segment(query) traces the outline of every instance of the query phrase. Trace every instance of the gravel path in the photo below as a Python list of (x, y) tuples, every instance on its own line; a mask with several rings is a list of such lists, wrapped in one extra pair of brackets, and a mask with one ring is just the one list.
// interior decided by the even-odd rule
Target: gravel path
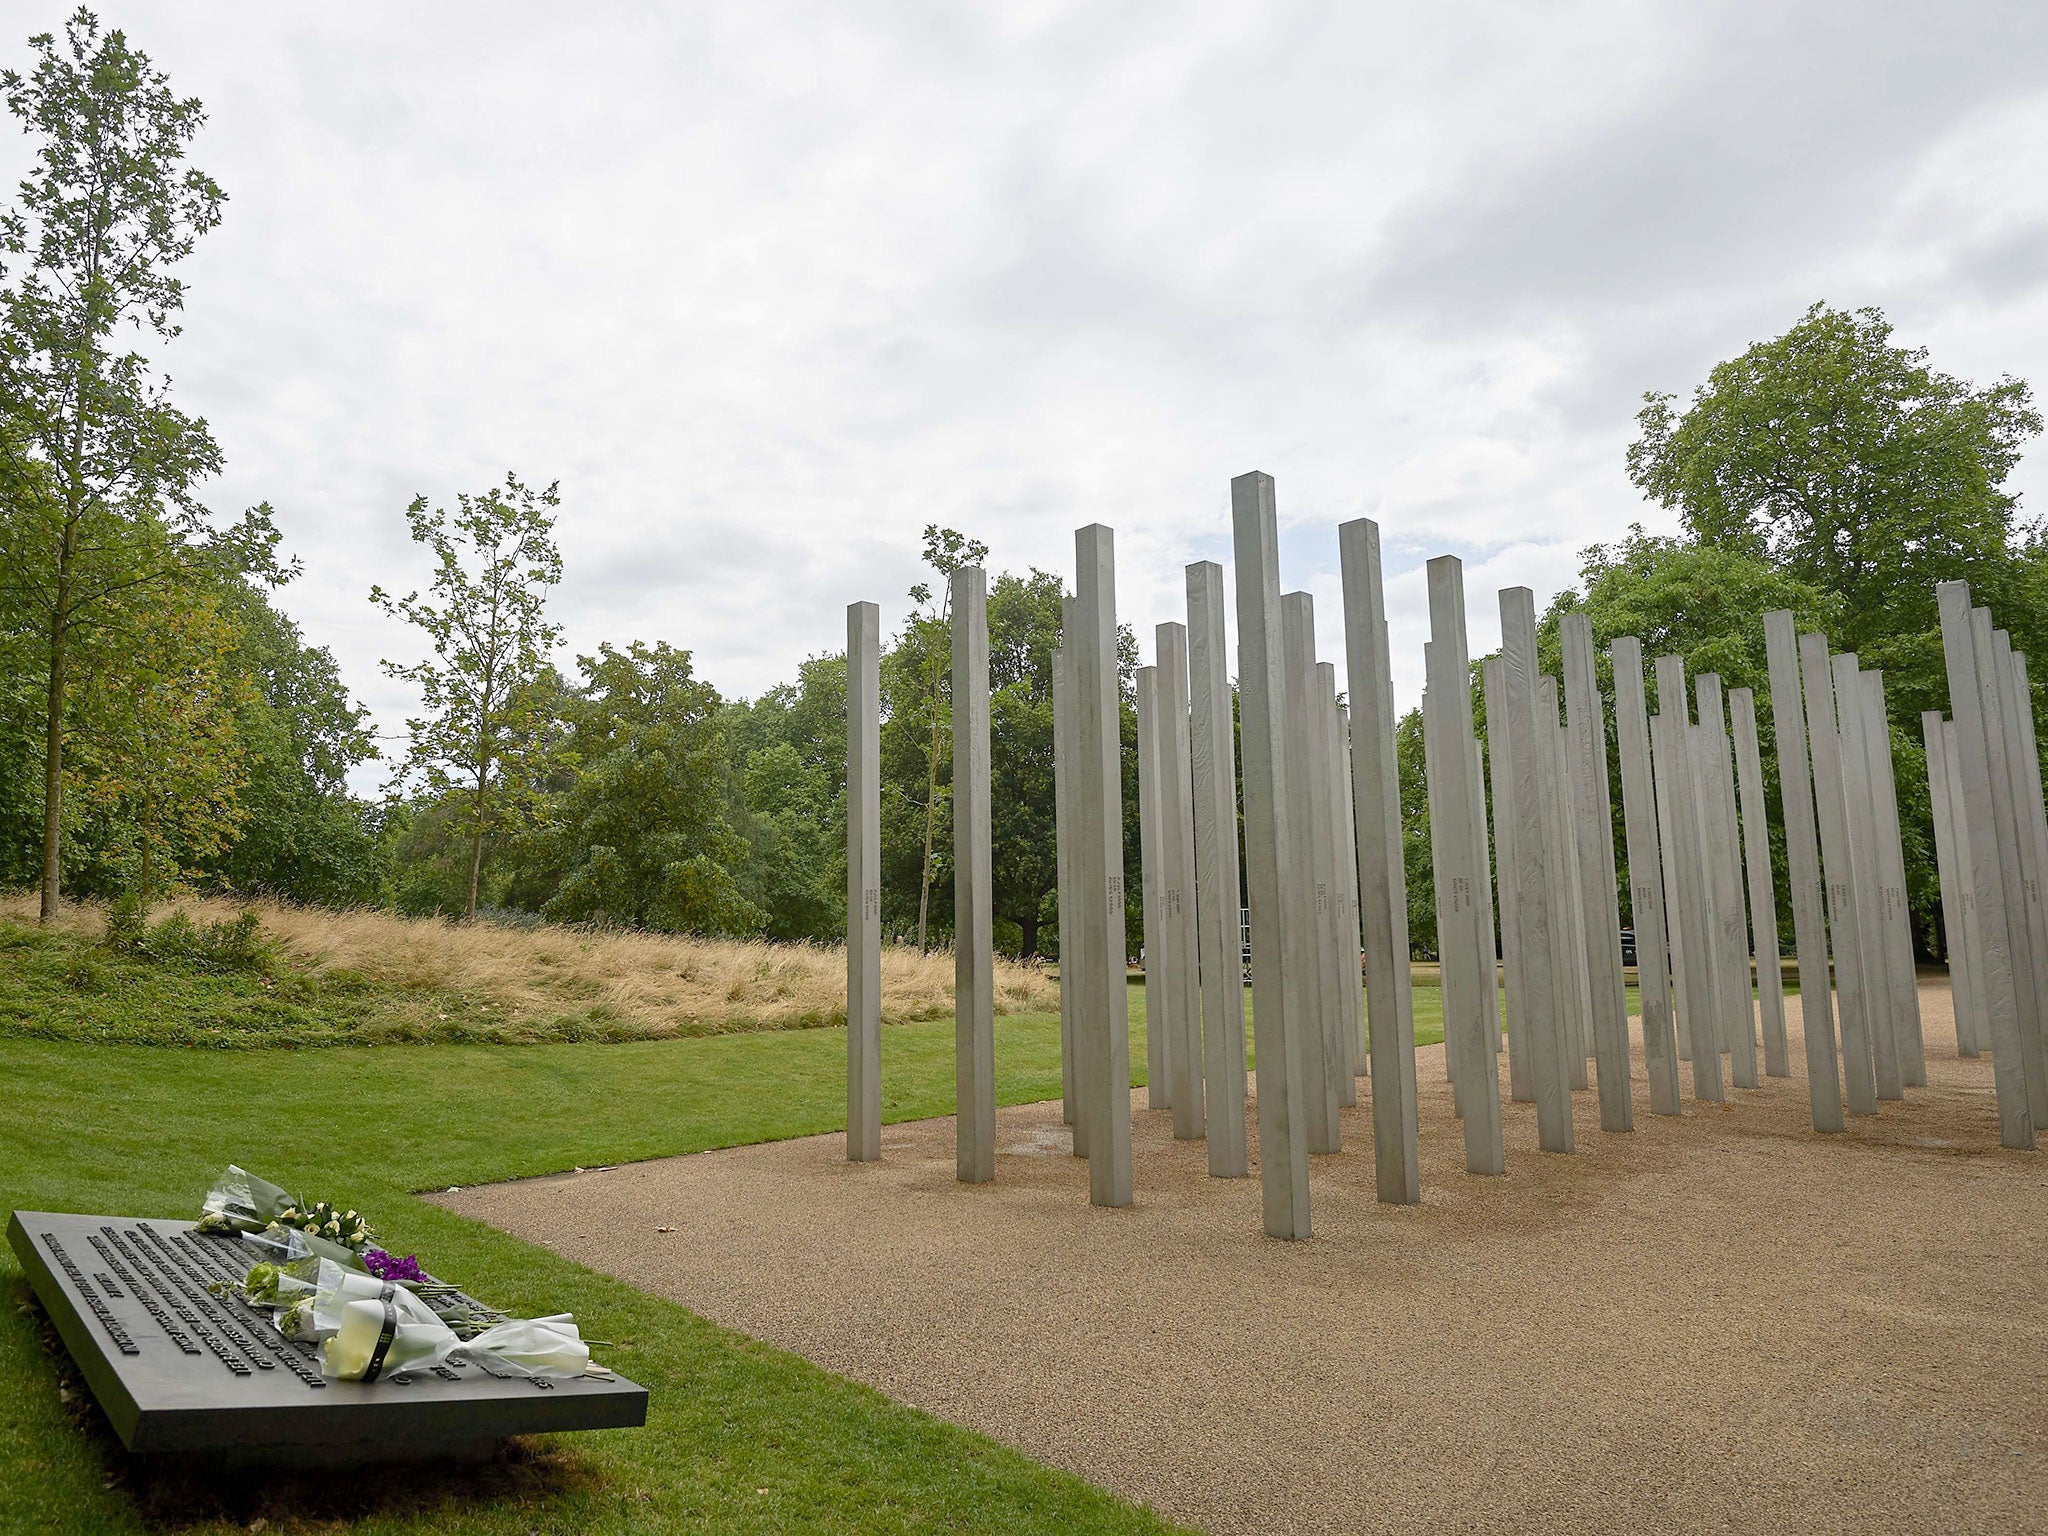
[(882, 1163), (854, 1167), (837, 1134), (459, 1192), (444, 1202), (1209, 1531), (1877, 1531), (2048, 1531), (2048, 1156), (1998, 1150), (1989, 1060), (1957, 1060), (1947, 984), (1922, 985), (1931, 1085), (1832, 1139), (1808, 1131), (1796, 998), (1788, 999), (1795, 1074), (1674, 1120), (1651, 1117), (1638, 1060), (1635, 1135), (1602, 1136), (1593, 1092), (1575, 1094), (1580, 1153), (1538, 1154), (1532, 1106), (1507, 1106), (1508, 1175), (1467, 1177), (1438, 1047), (1419, 1052), (1424, 1204), (1399, 1210), (1374, 1201), (1369, 1107), (1344, 1112), (1347, 1153), (1313, 1160), (1314, 1239), (1291, 1245), (1260, 1236), (1258, 1182), (1209, 1180), (1200, 1143), (1173, 1143), (1166, 1113), (1134, 1112), (1135, 1207), (1094, 1211), (1054, 1103), (1000, 1111), (997, 1182), (973, 1189), (954, 1183), (950, 1119), (886, 1127)]

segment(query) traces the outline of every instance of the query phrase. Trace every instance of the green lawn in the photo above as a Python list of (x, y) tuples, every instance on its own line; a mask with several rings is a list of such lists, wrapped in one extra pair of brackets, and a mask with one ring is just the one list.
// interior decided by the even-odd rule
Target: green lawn
[[(622, 1044), (201, 1051), (0, 1038), (0, 1071), (8, 1112), (0, 1128), (0, 1165), (8, 1207), (171, 1215), (193, 1214), (210, 1179), (229, 1160), (372, 1212), (389, 1241), (513, 1311), (575, 1310), (590, 1336), (618, 1342), (600, 1355), (652, 1390), (647, 1428), (535, 1441), (506, 1465), (460, 1473), (437, 1495), (408, 1473), (363, 1480), (155, 1471), (121, 1451), (74, 1383), (62, 1401), (59, 1368), (10, 1252), (0, 1262), (11, 1305), (0, 1322), (0, 1529), (90, 1533), (174, 1529), (316, 1528), (338, 1518), (360, 1532), (809, 1531), (1150, 1531), (1166, 1526), (1088, 1485), (508, 1236), (410, 1197), (412, 1191), (826, 1131), (843, 1125), (843, 1031), (817, 1030)], [(885, 1097), (891, 1120), (950, 1112), (953, 1076), (951, 1024), (893, 1026), (885, 1032)], [(1008, 1103), (1058, 1095), (1057, 1018), (1021, 1015), (998, 1022), (998, 1093)]]

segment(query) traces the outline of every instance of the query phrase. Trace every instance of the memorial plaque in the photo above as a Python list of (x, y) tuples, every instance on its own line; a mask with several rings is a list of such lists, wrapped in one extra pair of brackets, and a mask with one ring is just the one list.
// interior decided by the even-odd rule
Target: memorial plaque
[(260, 1256), (237, 1239), (200, 1235), (185, 1221), (14, 1211), (8, 1240), (65, 1345), (121, 1441), (131, 1452), (230, 1451), (310, 1464), (419, 1459), (481, 1450), (508, 1435), (639, 1426), (646, 1422), (647, 1390), (621, 1377), (559, 1379), (501, 1376), (462, 1362), (367, 1383), (325, 1379), (317, 1346), (283, 1339), (264, 1312), (208, 1290), (215, 1282), (237, 1281)]

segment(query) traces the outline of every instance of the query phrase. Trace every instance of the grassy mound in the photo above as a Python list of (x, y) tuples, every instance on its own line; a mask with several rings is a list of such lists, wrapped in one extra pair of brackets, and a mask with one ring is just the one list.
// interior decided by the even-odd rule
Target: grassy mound
[[(410, 919), (379, 911), (334, 912), (259, 901), (246, 905), (199, 898), (183, 899), (139, 933), (111, 924), (104, 907), (70, 904), (50, 928), (37, 925), (29, 897), (0, 899), (0, 1036), (214, 1048), (445, 1043), (609, 1042), (844, 1025), (844, 951), (814, 946)], [(892, 1024), (951, 1017), (953, 967), (951, 954), (889, 948), (883, 955), (883, 1017)], [(1057, 986), (1040, 966), (998, 962), (996, 1006), (998, 1014), (1057, 1010)]]

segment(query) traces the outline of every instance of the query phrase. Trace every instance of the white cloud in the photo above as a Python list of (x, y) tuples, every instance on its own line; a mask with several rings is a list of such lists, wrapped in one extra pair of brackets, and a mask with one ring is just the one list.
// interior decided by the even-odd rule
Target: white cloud
[[(422, 581), (401, 513), (416, 491), (443, 501), (517, 473), (563, 485), (561, 611), (574, 651), (638, 636), (687, 646), (722, 689), (751, 694), (842, 641), (844, 604), (874, 598), (899, 619), (927, 521), (985, 538), (997, 566), (1070, 569), (1073, 528), (1097, 520), (1117, 529), (1121, 602), (1149, 651), (1152, 624), (1180, 614), (1186, 560), (1228, 557), (1228, 478), (1253, 467), (1278, 477), (1287, 586), (1315, 592), (1324, 654), (1341, 661), (1334, 525), (1359, 514), (1383, 521), (1400, 696), (1420, 689), (1424, 560), (1447, 551), (1465, 558), (1474, 654), (1497, 643), (1496, 586), (1568, 583), (1583, 545), (1665, 517), (1638, 504), (1621, 467), (1643, 389), (1689, 389), (1714, 361), (1791, 322), (1810, 300), (1881, 305), (1943, 366), (1972, 377), (2048, 374), (2048, 222), (2038, 173), (2048, 120), (2041, 7), (1799, 4), (1366, 7), (1310, 3), (953, 6), (926, 0), (854, 7), (729, 0), (658, 15), (636, 5), (166, 6), (102, 4), (211, 115), (194, 157), (230, 191), (226, 221), (189, 265), (187, 332), (170, 354), (184, 404), (207, 414), (229, 457), (212, 499), (225, 510), (267, 498), (310, 574), (283, 599), (391, 731), (409, 702), (375, 667), (412, 644), (364, 601), (369, 586)], [(19, 173), (21, 142), (6, 140), (0, 176)]]

